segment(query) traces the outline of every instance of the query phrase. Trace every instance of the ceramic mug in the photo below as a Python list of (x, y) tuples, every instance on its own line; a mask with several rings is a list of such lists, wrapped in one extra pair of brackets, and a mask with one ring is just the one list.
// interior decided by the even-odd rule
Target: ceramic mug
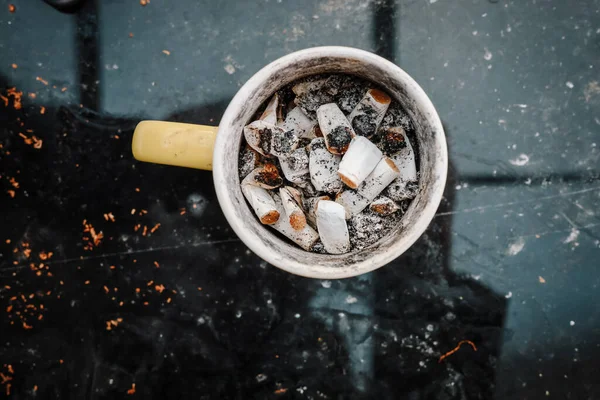
[[(218, 127), (156, 121), (141, 121), (134, 132), (132, 147), (134, 157), (141, 161), (211, 170), (219, 203), (227, 220), (240, 239), (255, 253), (269, 263), (291, 273), (311, 278), (330, 279), (351, 277), (375, 270), (401, 255), (419, 238), (433, 218), (441, 200), (446, 180), (448, 159), (445, 135), (440, 119), (432, 103), (422, 89), (409, 75), (396, 65), (372, 53), (357, 49), (337, 46), (309, 48), (287, 55), (262, 68), (239, 90), (227, 108)], [(398, 226), (377, 242), (362, 250), (340, 255), (318, 254), (305, 251), (281, 237), (273, 229), (261, 224), (242, 194), (238, 172), (238, 156), (243, 136), (243, 127), (249, 123), (259, 107), (279, 89), (300, 78), (322, 73), (337, 73), (352, 74), (376, 83), (385, 89), (395, 100), (400, 102), (414, 123), (420, 157), (420, 177), (418, 194), (413, 200)]]

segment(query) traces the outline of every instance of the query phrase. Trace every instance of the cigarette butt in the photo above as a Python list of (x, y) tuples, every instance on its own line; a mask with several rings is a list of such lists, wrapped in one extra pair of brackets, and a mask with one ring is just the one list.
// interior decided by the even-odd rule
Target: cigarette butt
[(301, 204), (300, 193), (295, 189), (291, 187), (281, 187), (279, 191), (286, 217), (288, 218), (289, 222), (293, 229), (298, 231), (303, 229), (306, 225), (306, 218), (302, 209), (299, 204)]
[(406, 182), (417, 181), (417, 172), (414, 153), (413, 148), (403, 129), (402, 131), (397, 130), (396, 132), (404, 137), (404, 141), (406, 145), (403, 147), (396, 153), (391, 156), (392, 159), (398, 168), (400, 172), (400, 178)]
[(343, 183), (355, 190), (367, 177), (375, 168), (382, 158), (383, 154), (370, 140), (362, 136), (356, 136), (351, 142), (347, 152), (343, 157), (339, 166), (338, 173)]
[(345, 210), (345, 218), (348, 219), (364, 210), (368, 205), (369, 207), (370, 200), (359, 194), (354, 190), (347, 189), (337, 195), (335, 201), (339, 204), (343, 206)]
[(239, 162), (239, 174), (241, 179), (243, 179), (251, 172), (255, 169), (259, 167), (261, 163), (261, 159), (260, 154), (247, 144), (240, 153)]
[(372, 172), (357, 189), (357, 192), (362, 196), (372, 201), (376, 197), (401, 174), (393, 160), (387, 157), (383, 157)]
[(266, 189), (275, 189), (283, 184), (283, 179), (280, 175), (279, 171), (275, 165), (270, 163), (268, 163), (263, 166), (255, 169), (251, 172), (243, 179), (242, 184), (248, 184), (260, 187)]
[(282, 135), (285, 133), (282, 128), (268, 122), (261, 120), (257, 120), (244, 127), (244, 136), (249, 146), (250, 146), (259, 153), (264, 156), (270, 156), (271, 152), (272, 140), (272, 135)]
[(324, 138), (317, 138), (312, 140), (310, 144), (309, 161), (309, 169), (311, 181), (316, 190), (331, 193), (335, 193), (342, 189), (342, 182), (338, 174), (339, 165), (341, 160), (340, 156), (329, 152), (326, 147)]
[(306, 147), (300, 147), (291, 153), (289, 156), (280, 158), (280, 165), (283, 173), (287, 180), (291, 182), (295, 183), (300, 177), (309, 173), (309, 156)]
[(282, 128), (286, 131), (292, 130), (299, 138), (306, 138), (311, 139), (316, 137), (313, 128), (316, 124), (308, 117), (302, 111), (299, 107), (295, 107), (290, 111), (288, 113), (283, 124), (282, 123)]
[(259, 119), (273, 125), (277, 125), (277, 112), (279, 105), (279, 97), (276, 93), (271, 99)]
[(272, 198), (267, 190), (260, 187), (248, 184), (242, 184), (242, 192), (254, 210), (261, 223), (266, 224), (273, 224), (280, 218), (280, 214)]
[(343, 154), (346, 152), (351, 141), (356, 135), (347, 118), (335, 103), (329, 103), (321, 106), (317, 109), (317, 117), (319, 125), (326, 143), (327, 149), (334, 154)]
[(380, 138), (378, 146), (384, 154), (390, 156), (397, 153), (401, 150), (407, 146), (406, 135), (405, 130), (401, 127), (393, 127), (382, 130), (379, 134)]
[(380, 197), (374, 200), (369, 206), (372, 211), (377, 213), (383, 216), (387, 216), (393, 214), (401, 208), (393, 200), (389, 198), (384, 196), (380, 196)]
[[(280, 219), (270, 226), (279, 232), (302, 248), (308, 252), (319, 238), (319, 234), (311, 227), (307, 223), (302, 230), (297, 230), (292, 227), (288, 218), (278, 218)], [(285, 212), (282, 201), (279, 195), (274, 193), (273, 195), (273, 199), (276, 205), (277, 209), (283, 215)]]
[(316, 227), (316, 211), (318, 207), (318, 203), (322, 200), (331, 200), (329, 196), (314, 196), (316, 197), (311, 197), (303, 199), (303, 207), (305, 211), (305, 215), (308, 222), (314, 227)]
[(352, 111), (348, 117), (352, 127), (357, 135), (364, 136), (369, 138), (375, 134), (391, 102), (391, 98), (385, 93), (377, 89), (369, 89), (358, 104)]
[(282, 127), (271, 131), (271, 139), (270, 154), (279, 157), (286, 157), (290, 155), (293, 151), (297, 149), (299, 142), (299, 140), (293, 130), (289, 130), (285, 131)]
[(350, 249), (349, 233), (347, 227), (345, 216), (345, 210), (343, 206), (333, 201), (322, 200), (318, 202), (318, 207), (316, 212), (318, 232), (326, 251), (331, 254), (342, 254), (348, 252)]

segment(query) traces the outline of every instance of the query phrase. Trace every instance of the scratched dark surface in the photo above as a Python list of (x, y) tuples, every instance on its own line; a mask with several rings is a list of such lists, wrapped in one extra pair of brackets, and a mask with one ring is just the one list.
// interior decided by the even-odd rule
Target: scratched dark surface
[[(13, 87), (23, 92), (22, 108), (16, 110), (13, 97), (0, 103), (0, 398), (87, 399), (292, 399), (599, 399), (600, 393), (595, 367), (600, 353), (600, 312), (597, 306), (600, 250), (600, 0), (450, 1), (334, 0), (233, 2), (152, 0), (145, 8), (135, 0), (84, 1), (74, 14), (61, 13), (42, 1), (0, 1), (0, 95)], [(317, 45), (346, 45), (373, 51), (399, 64), (420, 83), (435, 104), (447, 130), (451, 164), (448, 187), (438, 214), (425, 234), (404, 256), (374, 273), (342, 281), (318, 281), (292, 276), (262, 262), (236, 238), (220, 212), (209, 173), (140, 163), (132, 160), (129, 142), (136, 122), (149, 118), (215, 124), (238, 88), (263, 65), (291, 51)], [(83, 220), (105, 236), (95, 245), (86, 243)], [(471, 340), (477, 351), (465, 344), (441, 363), (437, 360), (463, 340)], [(42, 148), (36, 149), (18, 134), (42, 139)]]

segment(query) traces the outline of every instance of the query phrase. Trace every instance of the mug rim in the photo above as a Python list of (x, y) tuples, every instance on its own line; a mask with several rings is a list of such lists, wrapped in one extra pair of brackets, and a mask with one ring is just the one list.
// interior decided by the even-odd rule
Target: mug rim
[[(373, 53), (355, 48), (339, 46), (324, 46), (300, 50), (281, 57), (263, 67), (248, 80), (234, 96), (222, 117), (214, 147), (213, 160), (213, 174), (215, 189), (220, 206), (229, 224), (244, 244), (262, 259), (275, 266), (293, 274), (311, 278), (330, 279), (348, 278), (370, 272), (383, 266), (395, 259), (411, 247), (424, 232), (432, 221), (442, 198), (447, 176), (448, 160), (446, 139), (441, 121), (434, 106), (423, 90), (414, 79), (397, 65)], [(226, 184), (225, 168), (222, 168), (224, 158), (232, 156), (224, 151), (224, 145), (229, 135), (222, 134), (221, 129), (231, 124), (246, 101), (265, 81), (272, 77), (285, 66), (302, 60), (322, 57), (358, 59), (368, 64), (376, 63), (394, 74), (396, 80), (410, 84), (412, 92), (410, 97), (429, 115), (431, 128), (440, 132), (435, 139), (439, 148), (438, 161), (435, 166), (438, 177), (422, 211), (417, 215), (417, 223), (407, 226), (402, 237), (392, 243), (385, 252), (376, 254), (371, 258), (337, 268), (326, 266), (317, 266), (299, 262), (272, 253), (272, 250), (245, 228), (241, 220), (234, 212), (235, 203), (232, 198), (232, 191)]]

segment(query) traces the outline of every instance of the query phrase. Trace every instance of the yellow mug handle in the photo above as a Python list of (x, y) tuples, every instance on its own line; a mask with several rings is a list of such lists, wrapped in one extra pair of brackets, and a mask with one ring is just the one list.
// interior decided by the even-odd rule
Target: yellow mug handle
[(140, 122), (135, 129), (132, 141), (132, 150), (134, 158), (140, 161), (207, 170), (212, 170), (213, 149), (218, 127), (182, 123), (147, 120)]

